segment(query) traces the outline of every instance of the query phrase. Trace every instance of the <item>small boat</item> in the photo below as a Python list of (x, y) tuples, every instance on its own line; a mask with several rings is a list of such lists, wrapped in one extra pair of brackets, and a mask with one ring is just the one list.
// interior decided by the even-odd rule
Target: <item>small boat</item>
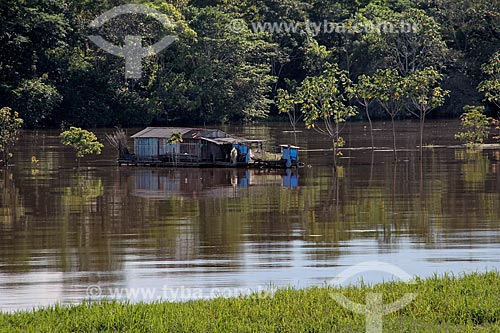
[(234, 167), (255, 168), (292, 168), (299, 166), (298, 155), (299, 148), (291, 145), (279, 145), (279, 153), (268, 153), (263, 148), (264, 140), (247, 139), (231, 135), (217, 129), (184, 128), (180, 127), (148, 127), (132, 136), (134, 143), (134, 154), (127, 153), (120, 156), (118, 161), (119, 165), (144, 166), (185, 167)]

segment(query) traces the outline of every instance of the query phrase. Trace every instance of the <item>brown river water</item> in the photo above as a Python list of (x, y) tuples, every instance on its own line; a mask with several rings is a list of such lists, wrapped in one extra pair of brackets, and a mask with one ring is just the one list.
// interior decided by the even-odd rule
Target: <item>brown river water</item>
[[(297, 134), (304, 168), (288, 171), (213, 169), (163, 169), (115, 166), (115, 151), (106, 146), (101, 156), (83, 158), (81, 170), (77, 170), (72, 151), (59, 144), (57, 131), (25, 131), (17, 147), (13, 166), (0, 172), (0, 312), (58, 304), (70, 304), (103, 297), (132, 301), (181, 300), (227, 296), (288, 286), (299, 288), (326, 284), (351, 265), (375, 261), (389, 263), (414, 276), (492, 270), (500, 268), (500, 181), (499, 170), (500, 150), (469, 151), (449, 146), (457, 144), (452, 136), (458, 129), (458, 121), (435, 121), (427, 123), (425, 143), (432, 145), (424, 150), (422, 160), (416, 150), (418, 123), (398, 122), (398, 163), (393, 162), (391, 147), (392, 134), (388, 123), (375, 123), (375, 151), (370, 150), (370, 134), (365, 123), (348, 124), (344, 137), (350, 150), (344, 150), (337, 177), (333, 171), (329, 140), (310, 131), (303, 131)], [(273, 144), (294, 143), (287, 124), (254, 125), (223, 127), (229, 133), (250, 138), (262, 138)], [(366, 272), (356, 277), (372, 284), (387, 279), (386, 275)], [(97, 130), (98, 137), (104, 139), (105, 130)], [(40, 161), (32, 164), (32, 156)]]

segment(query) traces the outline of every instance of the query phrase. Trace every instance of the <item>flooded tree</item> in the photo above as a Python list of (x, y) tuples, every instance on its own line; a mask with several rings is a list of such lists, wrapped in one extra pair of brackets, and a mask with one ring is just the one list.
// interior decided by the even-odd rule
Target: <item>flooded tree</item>
[(295, 99), (301, 101), (301, 110), (304, 116), (304, 120), (307, 128), (315, 130), (319, 134), (327, 136), (332, 140), (334, 160), (334, 165), (336, 166), (340, 148), (344, 146), (344, 141), (340, 134), (345, 125), (346, 121), (357, 114), (356, 108), (349, 105), (348, 87), (350, 86), (351, 82), (346, 71), (341, 70), (337, 65), (332, 65), (324, 71), (322, 75), (313, 77), (307, 77), (298, 88)]
[(64, 131), (60, 134), (61, 142), (64, 145), (70, 146), (75, 150), (78, 167), (80, 167), (80, 159), (86, 155), (95, 154), (99, 155), (103, 146), (97, 139), (94, 133), (80, 128), (74, 127), (69, 127), (71, 129)]
[(19, 132), (21, 127), (23, 123), (23, 119), (20, 118), (17, 112), (13, 111), (9, 107), (5, 107), (0, 110), (0, 150), (2, 154), (2, 166), (8, 166), (9, 161), (12, 157), (12, 150), (19, 137)]
[(450, 91), (444, 89), (439, 86), (444, 76), (438, 72), (433, 66), (425, 69), (414, 72), (408, 79), (408, 94), (413, 107), (409, 109), (410, 113), (417, 117), (420, 121), (420, 157), (422, 159), (424, 128), (426, 117), (430, 112), (443, 105), (447, 96), (449, 95)]
[(280, 113), (285, 113), (288, 115), (289, 121), (291, 125), (294, 137), (294, 145), (297, 146), (297, 127), (298, 123), (303, 119), (303, 115), (300, 111), (300, 106), (302, 101), (295, 99), (294, 96), (287, 91), (283, 89), (278, 89), (277, 94), (277, 106)]
[(394, 160), (397, 161), (396, 131), (395, 126), (395, 120), (399, 113), (405, 106), (407, 94), (406, 80), (398, 74), (397, 70), (393, 69), (389, 69), (385, 70), (377, 70), (374, 75), (373, 78), (372, 92), (378, 102), (384, 111), (389, 115), (392, 124), (393, 144)]
[(350, 91), (350, 95), (357, 100), (358, 104), (364, 108), (367, 119), (369, 123), (371, 140), (372, 149), (374, 149), (374, 141), (373, 126), (370, 114), (370, 107), (375, 100), (374, 91), (375, 89), (373, 81), (371, 77), (365, 75), (361, 75), (358, 79), (358, 83), (353, 85)]
[(484, 114), (485, 110), (485, 106), (464, 106), (464, 113), (461, 117), (461, 127), (462, 131), (456, 134), (455, 138), (463, 142), (470, 148), (477, 144), (482, 144), (486, 138), (487, 139), (490, 132), (490, 126), (492, 119)]

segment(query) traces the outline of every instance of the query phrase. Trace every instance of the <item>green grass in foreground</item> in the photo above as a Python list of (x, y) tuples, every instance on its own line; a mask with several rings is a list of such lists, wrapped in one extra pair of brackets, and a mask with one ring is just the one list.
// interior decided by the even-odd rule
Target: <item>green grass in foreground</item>
[(406, 293), (418, 293), (417, 298), (407, 307), (384, 317), (384, 332), (500, 332), (500, 273), (483, 273), (458, 277), (448, 276), (417, 280), (416, 284), (389, 283), (368, 287), (352, 287), (344, 289), (322, 288), (312, 288), (305, 290), (286, 289), (278, 291), (273, 298), (249, 297), (195, 301), (184, 303), (163, 303), (128, 305), (115, 302), (67, 307), (60, 307), (13, 314), (0, 314), (0, 332), (183, 332), (365, 332), (364, 316), (355, 314), (336, 303), (330, 296), (332, 292), (339, 292), (357, 303), (365, 304), (365, 294), (372, 292), (384, 293), (384, 303), (394, 302)]

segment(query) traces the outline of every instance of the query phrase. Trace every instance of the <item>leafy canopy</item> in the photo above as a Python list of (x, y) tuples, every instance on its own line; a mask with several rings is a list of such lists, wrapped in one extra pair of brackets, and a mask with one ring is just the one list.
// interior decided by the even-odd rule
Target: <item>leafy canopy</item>
[(71, 146), (75, 151), (78, 160), (86, 155), (95, 154), (99, 155), (103, 146), (97, 139), (94, 133), (80, 128), (74, 127), (69, 127), (71, 129), (64, 131), (60, 134), (61, 142), (64, 145)]
[(304, 119), (307, 128), (314, 129), (323, 134), (333, 137), (335, 136), (334, 125), (344, 123), (351, 117), (355, 116), (357, 112), (355, 108), (349, 105), (348, 88), (351, 83), (346, 71), (341, 70), (337, 65), (331, 65), (319, 76), (306, 78), (298, 88), (297, 95), (302, 104), (301, 110), (304, 115)]
[(455, 138), (463, 142), (468, 146), (471, 147), (477, 144), (482, 144), (486, 138), (487, 139), (490, 132), (490, 126), (492, 118), (488, 117), (484, 114), (485, 110), (485, 106), (465, 106), (464, 109), (464, 113), (461, 117), (461, 127), (462, 131), (456, 134)]
[(439, 85), (443, 79), (443, 75), (438, 72), (434, 67), (430, 67), (417, 71), (410, 75), (407, 81), (408, 87), (408, 94), (413, 105), (416, 108), (417, 112), (410, 110), (410, 112), (418, 118), (424, 118), (428, 113), (444, 104), (446, 98), (450, 93), (450, 91), (442, 89)]
[(373, 82), (369, 87), (369, 96), (373, 95), (386, 113), (387, 113), (393, 120), (403, 108), (405, 104), (408, 90), (407, 82), (398, 72), (396, 69), (388, 69), (384, 70), (377, 70), (373, 76)]
[(495, 53), (488, 63), (482, 66), (483, 73), (487, 75), (487, 79), (484, 80), (479, 86), (479, 91), (485, 94), (486, 100), (494, 104), (500, 108), (500, 51)]

